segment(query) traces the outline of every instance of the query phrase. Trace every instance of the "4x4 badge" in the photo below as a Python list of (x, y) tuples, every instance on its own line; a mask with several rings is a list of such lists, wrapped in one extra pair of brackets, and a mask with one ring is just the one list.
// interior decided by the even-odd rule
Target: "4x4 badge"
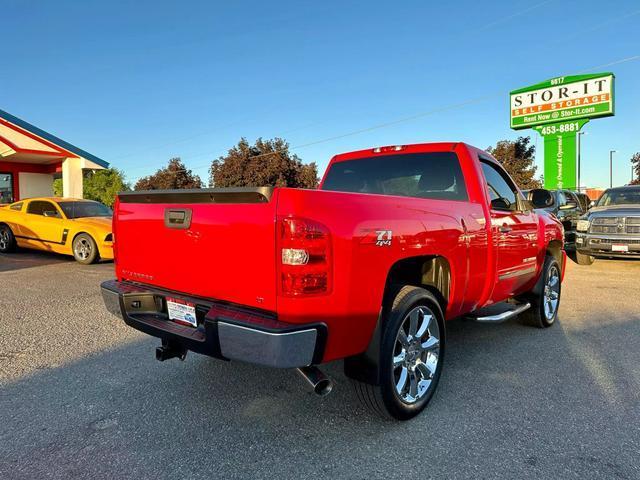
[(377, 237), (376, 246), (391, 246), (392, 236), (392, 231), (390, 230), (378, 230), (376, 231)]

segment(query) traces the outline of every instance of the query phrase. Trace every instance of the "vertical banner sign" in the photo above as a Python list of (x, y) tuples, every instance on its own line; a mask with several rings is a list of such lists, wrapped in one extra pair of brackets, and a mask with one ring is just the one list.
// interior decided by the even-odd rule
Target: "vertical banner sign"
[(577, 134), (588, 119), (614, 115), (614, 76), (611, 72), (585, 75), (559, 77), (510, 92), (510, 125), (512, 129), (534, 128), (544, 137), (544, 186), (548, 189), (577, 189)]
[(583, 125), (587, 123), (588, 118), (574, 121), (533, 127), (544, 139), (544, 150), (545, 158), (544, 171), (545, 189), (563, 189), (576, 190), (577, 184), (577, 135)]

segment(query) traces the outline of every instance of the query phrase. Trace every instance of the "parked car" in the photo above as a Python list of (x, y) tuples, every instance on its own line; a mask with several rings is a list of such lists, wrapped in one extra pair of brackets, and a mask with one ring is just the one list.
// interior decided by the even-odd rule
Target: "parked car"
[[(579, 218), (587, 211), (581, 207), (581, 202), (576, 193), (570, 190), (549, 190), (554, 200), (551, 205), (543, 208), (546, 211), (555, 215), (563, 225), (565, 234), (565, 250), (575, 252), (576, 228)], [(536, 190), (525, 190), (524, 192), (530, 200), (532, 193)]]
[(588, 265), (594, 262), (595, 257), (601, 256), (626, 258), (631, 257), (640, 258), (640, 186), (626, 186), (606, 190), (597, 202), (579, 221), (577, 227), (578, 232), (576, 259), (579, 264)]
[[(318, 190), (283, 188), (249, 188), (130, 192), (120, 194), (114, 208), (117, 279), (101, 284), (106, 308), (132, 327), (162, 340), (156, 351), (157, 359), (184, 358), (188, 350), (214, 357), (283, 368), (297, 368), (318, 394), (329, 393), (332, 383), (316, 365), (343, 358), (346, 375), (354, 380), (361, 400), (382, 415), (405, 420), (419, 413), (432, 397), (441, 374), (446, 348), (445, 320), (467, 315), (484, 322), (502, 321), (521, 314), (537, 327), (550, 327), (557, 318), (565, 260), (561, 223), (553, 216), (533, 209), (501, 165), (484, 151), (462, 143), (436, 143), (366, 149), (333, 157)], [(554, 199), (548, 194), (539, 196), (546, 205)]]
[(111, 228), (112, 210), (99, 202), (78, 199), (56, 198), (34, 198), (13, 203), (9, 205), (0, 207), (0, 253), (12, 252), (18, 247), (47, 251), (74, 256), (75, 260), (83, 264), (90, 264), (100, 259), (113, 259), (113, 238)]
[(585, 193), (577, 192), (573, 192), (577, 198), (579, 202), (580, 208), (583, 214), (587, 212), (591, 206), (592, 200)]

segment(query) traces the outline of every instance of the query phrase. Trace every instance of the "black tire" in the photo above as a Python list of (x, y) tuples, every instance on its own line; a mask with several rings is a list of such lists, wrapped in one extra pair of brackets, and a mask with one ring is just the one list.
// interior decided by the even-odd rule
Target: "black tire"
[[(385, 316), (378, 362), (380, 385), (373, 385), (354, 380), (356, 393), (362, 403), (375, 413), (387, 419), (408, 420), (419, 414), (426, 407), (436, 390), (443, 366), (445, 349), (445, 337), (444, 316), (437, 300), (431, 293), (424, 289), (411, 286), (404, 286), (399, 290)], [(412, 370), (402, 364), (394, 367), (394, 358), (398, 358), (403, 353), (402, 357), (408, 362), (410, 358), (416, 358), (415, 364), (422, 363)], [(426, 327), (421, 336), (413, 336), (407, 333), (411, 331), (412, 321), (409, 314), (417, 312), (415, 328), (417, 334), (423, 329), (426, 321)], [(411, 401), (404, 400), (396, 388), (402, 378), (407, 389), (406, 395), (415, 400)], [(398, 343), (401, 327), (405, 333), (405, 339), (411, 339), (412, 344), (406, 349)], [(420, 348), (430, 342), (429, 350)], [(409, 329), (404, 329), (409, 321)], [(412, 389), (416, 395), (411, 397)], [(408, 372), (403, 376), (403, 371)]]
[(575, 262), (580, 265), (591, 265), (595, 262), (595, 258), (594, 256), (576, 251), (575, 254)]
[(99, 255), (97, 245), (93, 238), (89, 235), (85, 233), (80, 233), (74, 239), (72, 245), (74, 259), (80, 264), (87, 265), (94, 263), (99, 259)]
[[(540, 277), (533, 290), (529, 293), (523, 296), (523, 300), (530, 302), (531, 307), (520, 315), (528, 323), (539, 328), (547, 328), (553, 325), (557, 317), (560, 305), (561, 295), (561, 280), (562, 272), (559, 264), (553, 256), (548, 255), (545, 259), (544, 265)], [(555, 307), (552, 301), (553, 296), (550, 291), (556, 294), (556, 299)], [(557, 280), (557, 284), (550, 285), (554, 276)], [(553, 305), (553, 311), (549, 314)]]
[(10, 227), (3, 223), (0, 227), (0, 253), (10, 253), (15, 251), (17, 246), (16, 240), (14, 235)]

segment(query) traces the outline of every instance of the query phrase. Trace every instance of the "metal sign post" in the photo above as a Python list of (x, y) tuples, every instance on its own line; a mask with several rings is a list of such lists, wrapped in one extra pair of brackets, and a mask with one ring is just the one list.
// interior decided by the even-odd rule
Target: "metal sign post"
[(577, 137), (583, 125), (587, 123), (588, 119), (579, 120), (534, 127), (535, 130), (543, 136), (545, 159), (544, 170), (545, 188), (552, 188), (577, 190), (577, 171)]

